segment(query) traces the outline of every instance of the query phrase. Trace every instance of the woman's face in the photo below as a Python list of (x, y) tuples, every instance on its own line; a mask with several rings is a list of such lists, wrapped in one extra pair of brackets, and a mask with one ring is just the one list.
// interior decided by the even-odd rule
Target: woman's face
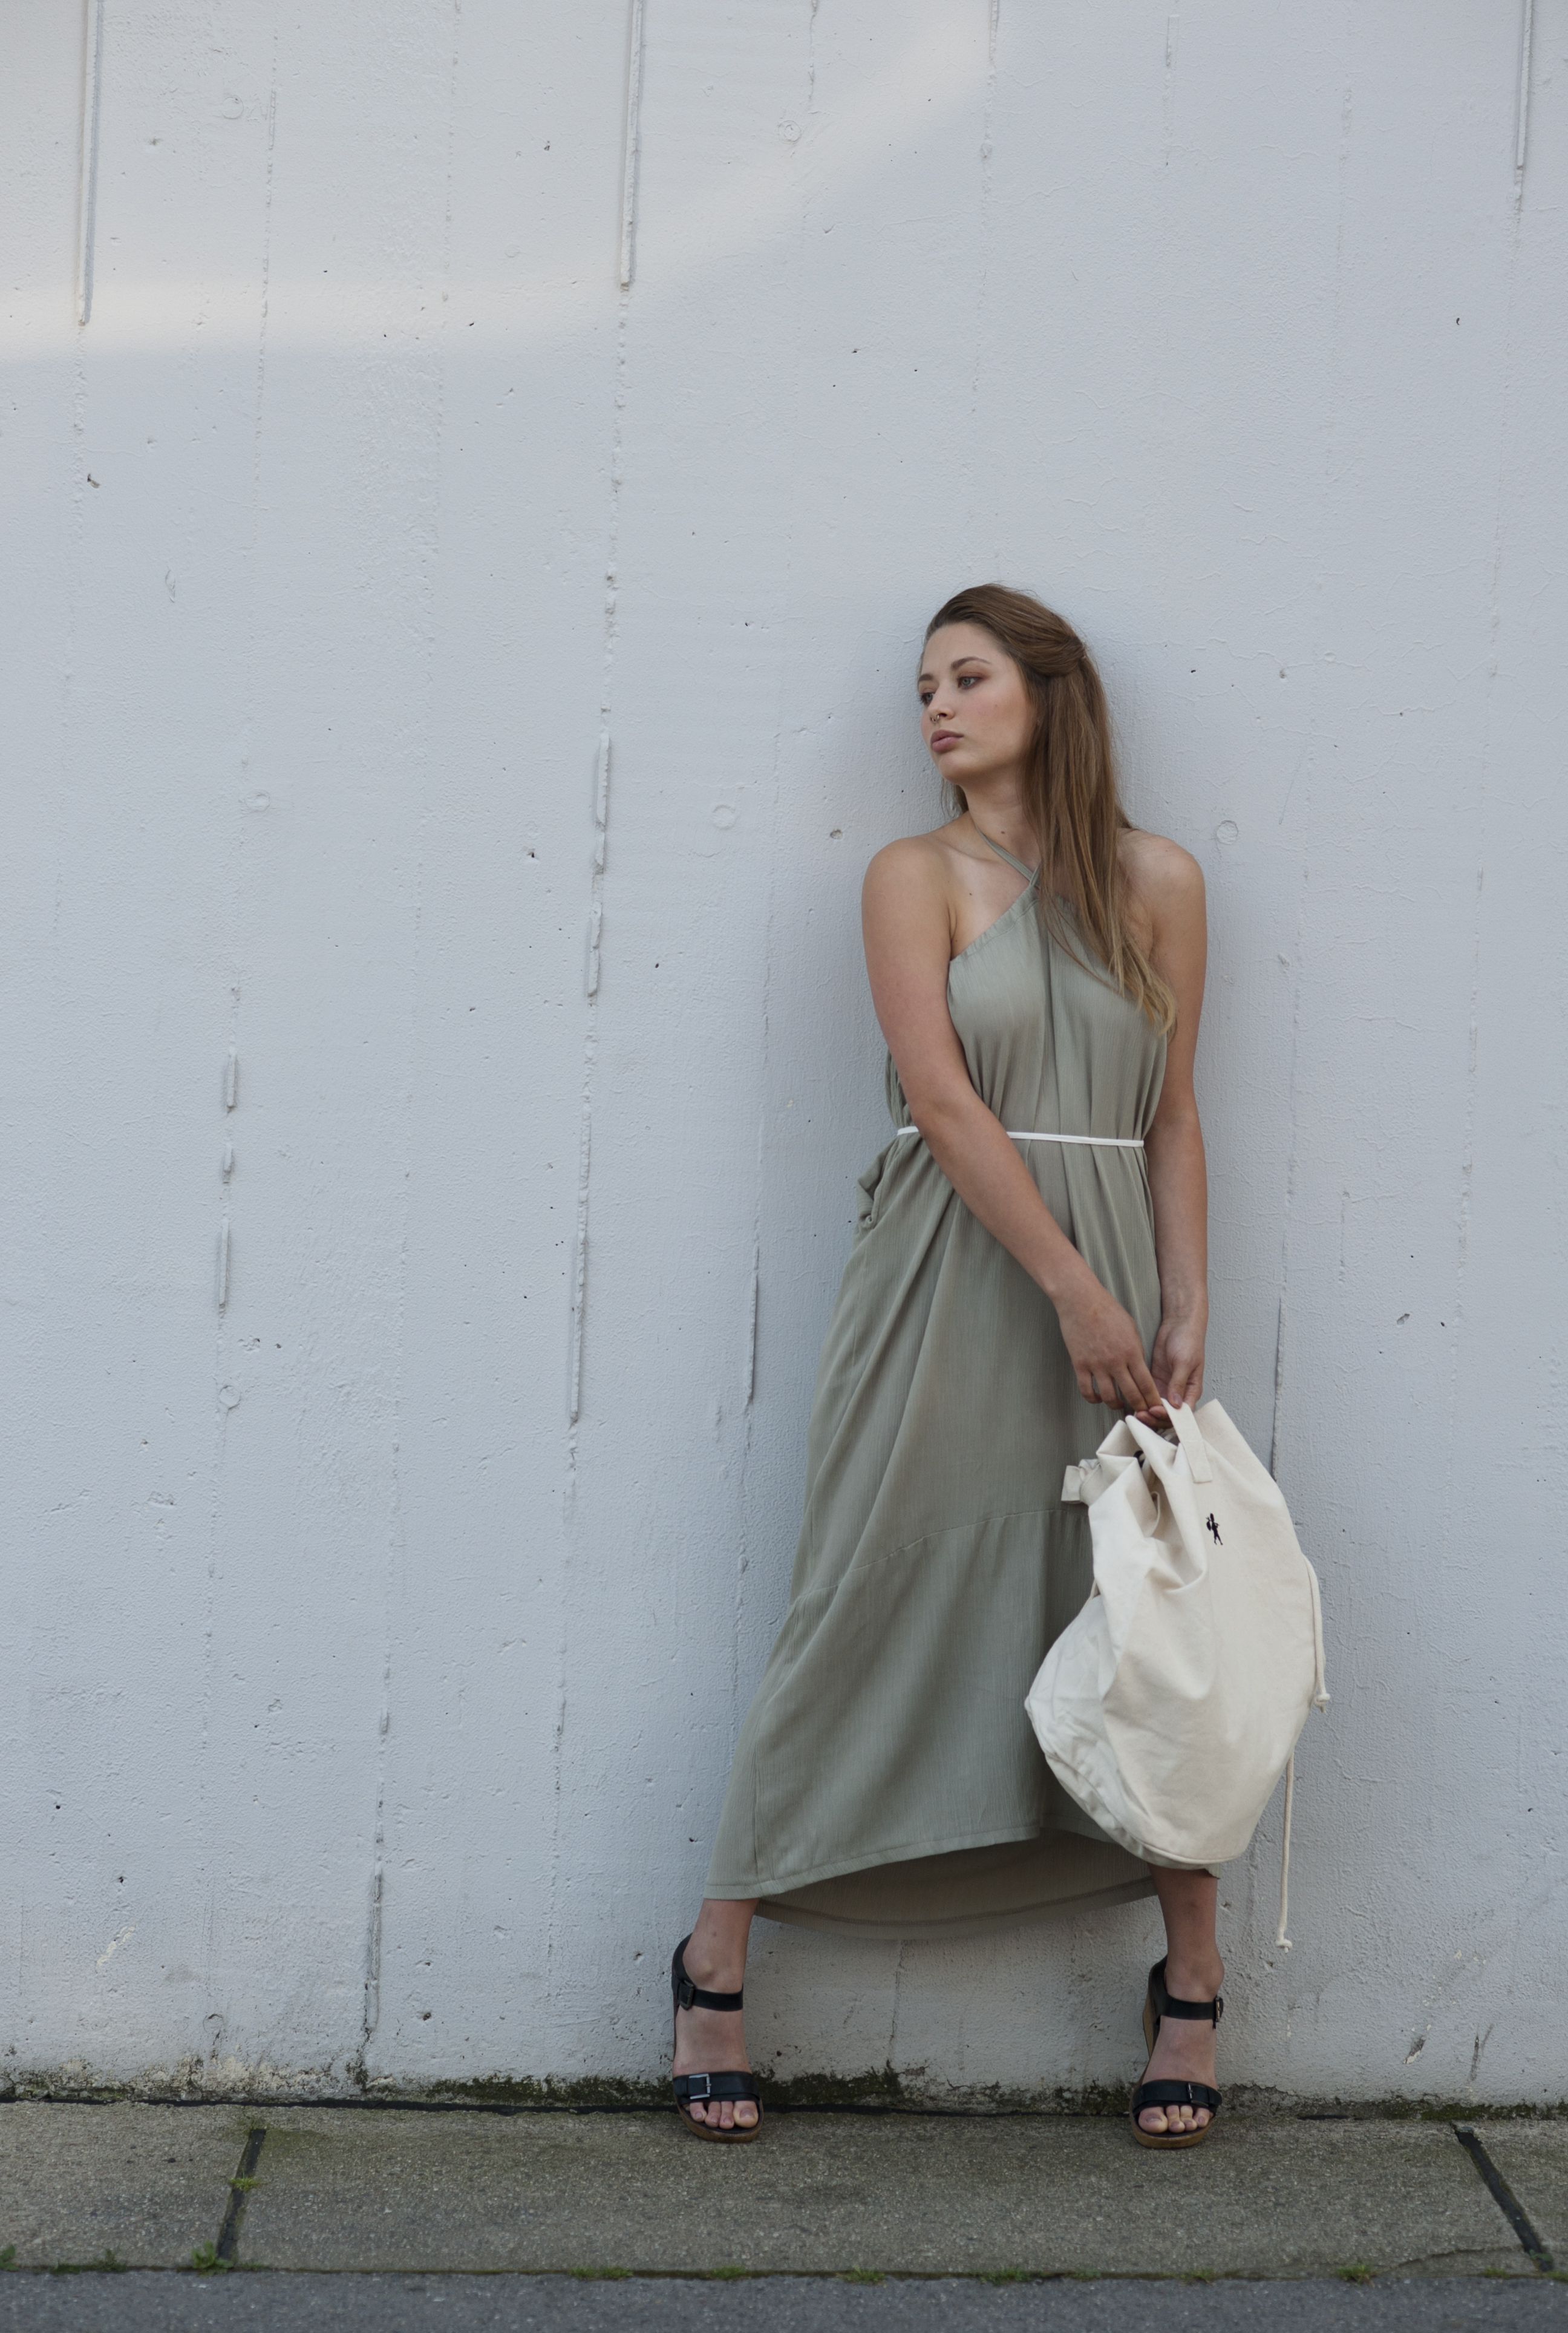
[(1035, 712), (1022, 672), (992, 635), (973, 623), (955, 623), (934, 631), (925, 645), (917, 686), (923, 711), (923, 734), (943, 778), (968, 792), (978, 782), (1021, 774), (1033, 734)]

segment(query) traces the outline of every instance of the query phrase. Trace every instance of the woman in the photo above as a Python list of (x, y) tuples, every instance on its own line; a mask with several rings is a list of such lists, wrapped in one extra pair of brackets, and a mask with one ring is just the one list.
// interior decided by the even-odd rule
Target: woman
[(1133, 2132), (1145, 2145), (1196, 2145), (1212, 2120), (1219, 1983), (1214, 1875), (1144, 1867), (1106, 1839), (1053, 1780), (1024, 1716), (1024, 1695), (1051, 1641), (1086, 1598), (1092, 1579), (1085, 1509), (1060, 1503), (1064, 1468), (1092, 1452), (1120, 1409), (1159, 1425), (1163, 1403), (1198, 1402), (1207, 1321), (1205, 1163), (1192, 1077), (1205, 962), (1203, 878), (1188, 852), (1131, 826), (1118, 804), (1104, 695), (1085, 648), (1068, 624), (1026, 594), (988, 584), (951, 599), (929, 627), (917, 684), (925, 742), (958, 806), (948, 824), (882, 850), (865, 878), (864, 937), (873, 997), (888, 1048), (887, 1094), (896, 1132), (861, 1181), (856, 1232), (820, 1361), (808, 1436), (807, 1505), (787, 1618), (741, 1734), (701, 1912), (673, 1967), (676, 2103), (696, 2136), (736, 2144), (755, 2136), (762, 2111), (744, 2050), (740, 1995), (752, 1914), (846, 1933), (903, 1937), (976, 1933), (1049, 1911), (1158, 1894), (1169, 1947), (1149, 1984), (1150, 2086), (1134, 2095)]

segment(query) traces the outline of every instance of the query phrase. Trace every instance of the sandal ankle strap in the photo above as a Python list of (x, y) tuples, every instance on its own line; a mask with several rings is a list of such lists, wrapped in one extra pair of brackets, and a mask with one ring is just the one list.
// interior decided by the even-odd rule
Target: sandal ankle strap
[(1223, 2013), (1224, 2004), (1221, 1995), (1205, 2002), (1181, 1999), (1168, 1993), (1164, 1980), (1166, 1959), (1162, 1958), (1150, 1970), (1149, 1992), (1156, 2019), (1171, 2018), (1179, 2021), (1209, 2021), (1217, 2027)]
[(684, 1955), (684, 1943), (691, 1941), (688, 1935), (676, 1948), (674, 1957), (673, 1973), (674, 1999), (678, 2009), (689, 2010), (696, 2006), (725, 2012), (740, 2011), (743, 2006), (743, 1991), (722, 1992), (697, 1986), (686, 1974)]

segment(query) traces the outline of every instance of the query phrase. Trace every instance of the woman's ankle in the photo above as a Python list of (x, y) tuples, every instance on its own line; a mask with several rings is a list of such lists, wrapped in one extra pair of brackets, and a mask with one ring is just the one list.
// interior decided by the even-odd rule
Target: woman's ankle
[(742, 1990), (752, 1907), (749, 1905), (711, 1905), (705, 1901), (683, 1954), (686, 1973), (693, 1982), (706, 1990), (731, 1992)]
[(1188, 2001), (1209, 2001), (1218, 1996), (1224, 1980), (1224, 1964), (1216, 1948), (1181, 1954), (1168, 1949), (1164, 1976), (1166, 1989), (1173, 1998)]

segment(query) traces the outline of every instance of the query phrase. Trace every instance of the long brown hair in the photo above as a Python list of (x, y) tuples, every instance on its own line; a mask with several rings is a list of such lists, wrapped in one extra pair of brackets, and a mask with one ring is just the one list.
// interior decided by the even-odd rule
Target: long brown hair
[[(925, 638), (945, 626), (970, 622), (988, 631), (1019, 667), (1037, 715), (1025, 771), (1025, 811), (1042, 855), (1038, 905), (1042, 917), (1066, 946), (1082, 955), (1075, 935), (1064, 920), (1054, 883), (1065, 880), (1075, 905), (1078, 930), (1113, 981), (1167, 1036), (1176, 1026), (1174, 996), (1141, 946), (1128, 919), (1117, 838), (1132, 826), (1119, 802), (1108, 709), (1102, 684), (1087, 648), (1069, 623), (1030, 595), (993, 582), (961, 590), (941, 607), (927, 628)], [(961, 811), (969, 806), (961, 787), (949, 786)]]

